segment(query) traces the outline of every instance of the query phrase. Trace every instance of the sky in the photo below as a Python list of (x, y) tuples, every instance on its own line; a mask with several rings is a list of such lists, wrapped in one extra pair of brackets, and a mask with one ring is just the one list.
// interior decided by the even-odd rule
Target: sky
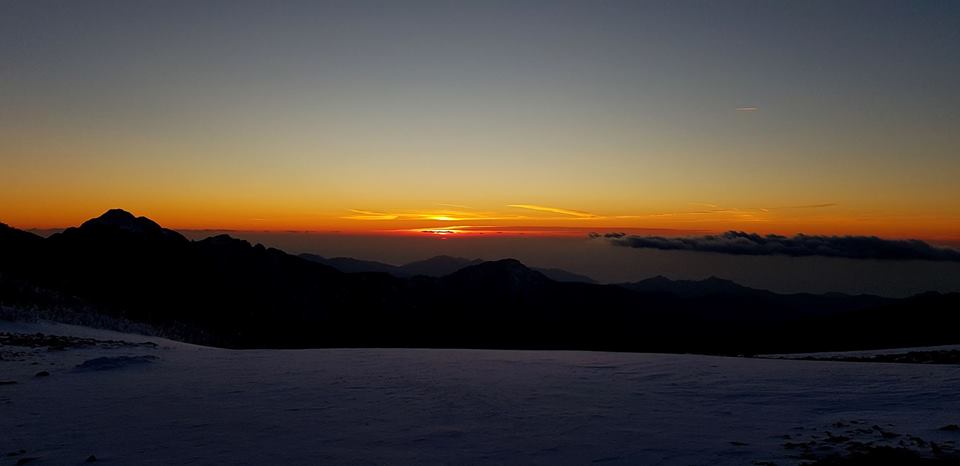
[(593, 231), (687, 236), (738, 229), (762, 234), (871, 235), (960, 245), (960, 3), (953, 1), (531, 1), (96, 1), (0, 0), (0, 221), (21, 228), (63, 228), (119, 206), (172, 228), (312, 232), (348, 235), (582, 237)]

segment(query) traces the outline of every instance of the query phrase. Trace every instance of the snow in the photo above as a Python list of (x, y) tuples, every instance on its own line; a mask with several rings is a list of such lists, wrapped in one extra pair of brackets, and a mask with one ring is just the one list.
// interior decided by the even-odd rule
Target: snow
[(877, 349), (839, 352), (835, 351), (829, 352), (794, 353), (784, 354), (775, 354), (763, 355), (759, 357), (794, 359), (806, 358), (810, 357), (815, 358), (857, 357), (870, 357), (883, 355), (902, 354), (911, 352), (928, 351), (945, 351), (960, 350), (960, 345), (941, 345), (937, 346), (911, 347)]
[[(522, 351), (392, 349), (229, 350), (189, 345), (162, 339), (55, 324), (0, 322), (0, 332), (42, 333), (157, 343), (158, 347), (73, 348), (62, 351), (1, 346), (0, 381), (18, 381), (0, 389), (0, 464), (8, 451), (28, 450), (22, 457), (37, 457), (36, 465), (76, 465), (92, 454), (102, 463), (154, 465), (183, 464), (555, 464), (741, 465), (763, 460), (795, 465), (782, 436), (828, 429), (836, 421), (883, 425), (932, 440), (959, 436), (936, 428), (960, 422), (960, 366), (831, 362), (713, 357), (694, 355)], [(138, 362), (80, 371), (76, 366), (97, 358)], [(40, 370), (51, 372), (49, 377), (33, 377)]]

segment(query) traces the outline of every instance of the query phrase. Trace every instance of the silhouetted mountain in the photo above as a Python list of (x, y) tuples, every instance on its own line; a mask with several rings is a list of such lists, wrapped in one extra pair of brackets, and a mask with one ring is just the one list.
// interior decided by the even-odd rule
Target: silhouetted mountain
[(0, 223), (0, 246), (7, 246), (15, 244), (21, 244), (32, 241), (37, 242), (41, 241), (43, 237), (24, 231), (10, 227), (4, 223)]
[[(466, 267), (483, 263), (481, 259), (471, 259), (441, 255), (399, 266), (373, 261), (362, 260), (344, 257), (328, 258), (313, 254), (303, 253), (299, 257), (333, 267), (343, 272), (349, 273), (368, 272), (378, 272), (387, 273), (399, 277), (411, 277), (420, 275), (430, 277), (442, 277), (453, 273)], [(572, 282), (595, 283), (591, 278), (560, 269), (531, 267), (552, 280)]]
[(514, 294), (534, 291), (553, 282), (541, 273), (532, 270), (513, 258), (490, 262), (480, 262), (474, 265), (463, 268), (443, 278), (442, 282), (463, 291), (472, 291), (482, 293), (494, 292), (508, 294)]
[(298, 257), (314, 262), (323, 264), (334, 268), (342, 272), (349, 273), (375, 272), (388, 273), (400, 277), (405, 277), (411, 275), (404, 272), (401, 267), (374, 261), (361, 260), (347, 257), (342, 257), (326, 258), (315, 254), (303, 253)]
[(764, 290), (746, 287), (729, 280), (713, 277), (698, 281), (686, 280), (672, 280), (662, 276), (658, 276), (638, 282), (620, 284), (620, 286), (639, 292), (648, 293), (654, 292), (665, 293), (702, 302), (707, 308), (711, 299), (721, 298), (728, 304), (737, 304), (738, 312), (759, 308), (762, 315), (766, 309), (777, 309), (783, 314), (799, 312), (809, 315), (832, 314), (838, 312), (851, 311), (879, 306), (891, 303), (893, 299), (870, 295), (849, 295), (841, 293), (814, 294), (806, 293), (782, 294)]
[(146, 240), (187, 241), (185, 237), (174, 231), (163, 228), (158, 224), (145, 217), (137, 217), (121, 209), (111, 209), (99, 217), (87, 221), (77, 228), (69, 228), (63, 232), (51, 236), (63, 235), (67, 236), (76, 235), (84, 235), (105, 237), (110, 236), (125, 235), (129, 238), (134, 238)]
[(803, 334), (815, 335), (836, 350), (845, 349), (921, 346), (958, 343), (957, 329), (960, 325), (960, 293), (948, 293), (928, 292), (901, 299), (893, 299), (879, 306), (831, 315), (825, 315), (798, 323), (794, 331)]
[[(931, 294), (900, 300), (867, 296), (780, 294), (746, 288), (718, 278), (697, 282), (674, 282), (661, 278), (624, 286), (559, 282), (512, 259), (489, 262), (471, 261), (439, 279), (421, 274), (407, 278), (381, 272), (346, 273), (326, 265), (224, 235), (193, 242), (144, 218), (116, 210), (46, 239), (2, 225), (0, 231), (0, 304), (29, 307), (65, 307), (150, 324), (192, 341), (240, 347), (369, 346), (546, 348), (727, 353), (800, 350), (805, 351), (878, 346), (956, 343), (960, 294)], [(435, 272), (464, 263), (465, 259), (443, 257), (417, 263), (413, 270)], [(362, 263), (344, 259), (339, 265)]]
[(10, 227), (6, 224), (0, 223), (0, 260), (9, 261), (17, 260), (18, 265), (21, 258), (34, 253), (34, 249), (40, 247), (43, 241), (42, 237), (20, 230)]
[(553, 280), (561, 282), (574, 282), (595, 284), (597, 282), (593, 279), (587, 276), (570, 272), (562, 269), (552, 268), (544, 268), (534, 267), (533, 269)]
[(770, 292), (749, 288), (728, 280), (712, 277), (700, 281), (682, 280), (672, 280), (662, 276), (658, 276), (637, 282), (620, 284), (622, 286), (638, 292), (663, 292), (685, 297), (697, 297), (714, 294), (739, 295), (753, 295)]
[(406, 264), (401, 268), (405, 273), (411, 276), (421, 275), (433, 277), (440, 277), (448, 275), (466, 267), (479, 264), (484, 262), (478, 259), (471, 260), (464, 258), (441, 255), (427, 259)]
[(0, 222), (0, 275), (6, 270), (14, 270), (27, 271), (35, 268), (37, 258), (43, 254), (44, 239), (36, 235), (10, 227)]

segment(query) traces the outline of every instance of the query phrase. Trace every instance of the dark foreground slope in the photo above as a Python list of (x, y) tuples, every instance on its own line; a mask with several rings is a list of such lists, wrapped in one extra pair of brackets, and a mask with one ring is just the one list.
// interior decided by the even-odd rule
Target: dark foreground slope
[(839, 295), (787, 295), (706, 283), (702, 292), (554, 281), (514, 260), (476, 263), (443, 277), (400, 277), (385, 273), (344, 273), (332, 267), (223, 235), (194, 242), (145, 218), (116, 210), (46, 239), (0, 225), (0, 304), (22, 307), (66, 306), (151, 325), (188, 340), (235, 347), (407, 346), (592, 349), (634, 351), (669, 351), (724, 353), (806, 351), (884, 346), (958, 343), (960, 294), (926, 294), (903, 300)]

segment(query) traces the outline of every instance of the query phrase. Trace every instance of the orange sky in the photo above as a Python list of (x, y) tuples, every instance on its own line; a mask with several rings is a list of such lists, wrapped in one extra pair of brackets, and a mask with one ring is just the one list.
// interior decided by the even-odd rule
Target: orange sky
[(584, 210), (529, 204), (510, 204), (483, 209), (459, 204), (436, 204), (428, 209), (343, 209), (339, 211), (297, 210), (288, 205), (276, 207), (239, 208), (232, 202), (206, 204), (199, 201), (191, 203), (184, 200), (182, 204), (169, 201), (141, 207), (125, 205), (84, 206), (79, 203), (69, 207), (30, 208), (28, 204), (2, 206), (3, 222), (22, 228), (59, 228), (76, 225), (103, 212), (108, 208), (120, 207), (151, 218), (172, 229), (191, 229), (337, 232), (345, 234), (434, 235), (521, 235), (584, 236), (590, 232), (617, 231), (642, 234), (679, 235), (734, 230), (791, 235), (795, 233), (872, 235), (954, 241), (960, 240), (958, 219), (932, 214), (897, 215), (880, 213), (866, 214), (833, 203), (786, 206), (729, 207), (704, 203), (688, 204), (685, 209), (620, 211), (598, 209)]

